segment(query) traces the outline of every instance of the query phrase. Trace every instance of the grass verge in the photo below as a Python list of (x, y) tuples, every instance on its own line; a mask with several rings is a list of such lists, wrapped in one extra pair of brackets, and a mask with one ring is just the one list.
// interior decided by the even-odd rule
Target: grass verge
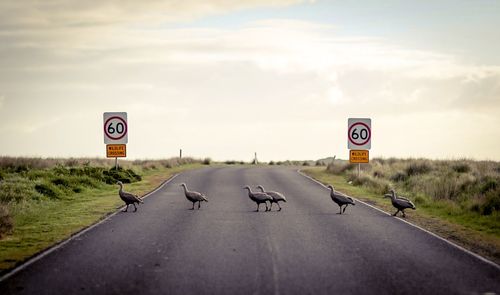
[[(117, 185), (100, 185), (95, 188), (88, 188), (81, 192), (75, 193), (71, 197), (55, 199), (47, 199), (19, 202), (11, 202), (8, 207), (14, 225), (10, 233), (0, 240), (0, 275), (5, 273), (10, 269), (20, 264), (36, 254), (68, 238), (85, 228), (101, 220), (121, 207), (123, 203), (117, 195)], [(141, 196), (157, 187), (164, 181), (179, 172), (202, 167), (200, 163), (167, 168), (163, 166), (152, 169), (145, 169), (142, 174), (142, 181), (126, 184), (126, 190)]]
[[(498, 216), (481, 216), (472, 212), (470, 213), (464, 213), (459, 210), (454, 210), (455, 205), (445, 201), (436, 201), (417, 204), (417, 210), (407, 210), (407, 221), (422, 227), (442, 237), (493, 261), (500, 265), (500, 233), (498, 220)], [(338, 190), (385, 211), (392, 214), (395, 210), (389, 199), (384, 199), (380, 193), (376, 193), (365, 187), (350, 184), (344, 175), (336, 175), (327, 172), (324, 167), (313, 167), (302, 169), (302, 172), (325, 184), (332, 184)]]

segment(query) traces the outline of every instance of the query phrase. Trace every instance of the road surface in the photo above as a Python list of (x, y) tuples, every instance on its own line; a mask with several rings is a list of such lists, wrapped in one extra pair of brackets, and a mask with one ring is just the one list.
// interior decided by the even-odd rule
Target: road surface
[[(349, 206), (343, 215), (337, 214), (338, 206), (331, 201), (328, 190), (290, 168), (276, 167), (259, 168), (237, 166), (233, 167), (210, 167), (181, 174), (145, 200), (136, 213), (119, 213), (0, 283), (0, 294), (288, 294), (480, 294), (488, 292), (500, 294), (500, 273), (499, 269), (427, 233), (360, 203), (353, 207)], [(255, 186), (263, 184), (266, 189), (284, 192), (288, 200), (281, 212), (254, 212), (256, 205), (249, 199), (242, 186)], [(201, 210), (188, 210), (193, 205), (186, 200), (180, 185), (187, 182), (189, 189), (204, 192), (209, 198), (209, 203), (202, 203)]]

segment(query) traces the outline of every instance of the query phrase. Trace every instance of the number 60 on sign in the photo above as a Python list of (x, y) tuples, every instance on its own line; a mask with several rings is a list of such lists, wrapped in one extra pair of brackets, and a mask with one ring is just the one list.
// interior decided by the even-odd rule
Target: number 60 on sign
[(103, 114), (104, 128), (104, 144), (126, 144), (128, 141), (128, 136), (127, 113), (125, 112), (107, 112)]
[(371, 147), (371, 119), (367, 118), (348, 118), (348, 149), (357, 150), (369, 150)]

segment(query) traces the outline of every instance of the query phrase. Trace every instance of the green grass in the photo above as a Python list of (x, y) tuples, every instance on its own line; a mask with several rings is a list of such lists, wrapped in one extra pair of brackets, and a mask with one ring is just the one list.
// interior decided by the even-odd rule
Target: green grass
[[(55, 178), (53, 168), (32, 169), (16, 172), (3, 173), (4, 181), (10, 178), (15, 180), (2, 185), (9, 190), (2, 190), (2, 195), (5, 199), (0, 204), (8, 210), (13, 227), (6, 232), (0, 242), (0, 274), (24, 261), (35, 254), (49, 247), (66, 239), (72, 235), (104, 218), (124, 205), (117, 195), (117, 186), (113, 184), (106, 184), (105, 176), (102, 183), (85, 175), (76, 176), (77, 172), (67, 175), (63, 172)], [(176, 173), (190, 169), (195, 169), (203, 166), (198, 163), (193, 163), (166, 169), (166, 165), (157, 165), (153, 168), (136, 167), (140, 172), (141, 181), (126, 184), (126, 190), (142, 196), (152, 190), (164, 181)], [(37, 191), (34, 187), (38, 184), (47, 184), (49, 191)], [(12, 197), (9, 202), (4, 202), (8, 197)], [(64, 169), (68, 167), (58, 167)], [(19, 174), (14, 176), (9, 174)]]
[[(435, 199), (422, 193), (416, 193), (408, 195), (415, 202), (417, 210), (407, 210), (407, 220), (425, 228), (457, 243), (500, 264), (500, 214), (498, 210), (488, 214), (483, 214), (478, 211), (471, 210), (466, 201), (458, 202), (447, 199)], [(346, 171), (336, 174), (329, 173), (324, 167), (304, 168), (303, 172), (325, 184), (331, 184), (338, 190), (377, 207), (392, 214), (396, 211), (392, 206), (390, 200), (383, 198), (383, 191), (368, 182), (352, 182), (353, 176)], [(394, 187), (394, 183), (388, 181), (387, 185)], [(419, 171), (427, 170), (426, 167)]]

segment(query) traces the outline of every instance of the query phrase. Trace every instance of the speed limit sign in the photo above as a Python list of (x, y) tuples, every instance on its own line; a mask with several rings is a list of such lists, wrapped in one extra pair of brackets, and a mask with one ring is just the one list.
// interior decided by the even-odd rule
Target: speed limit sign
[(348, 118), (348, 149), (361, 150), (369, 150), (371, 147), (371, 118)]
[(126, 144), (128, 141), (128, 136), (127, 113), (125, 112), (106, 112), (103, 114), (104, 128), (104, 144)]

